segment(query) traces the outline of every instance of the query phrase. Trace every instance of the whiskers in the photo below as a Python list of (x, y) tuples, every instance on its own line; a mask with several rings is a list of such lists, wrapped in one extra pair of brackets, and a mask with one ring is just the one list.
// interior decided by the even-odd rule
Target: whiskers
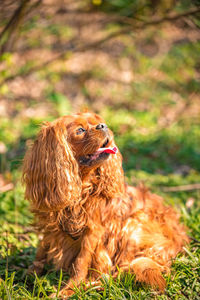
[(96, 135), (93, 133), (91, 133), (89, 137), (89, 139), (88, 137), (85, 144), (84, 142), (83, 153), (84, 155), (91, 154), (94, 152), (99, 145), (100, 144), (99, 139), (97, 139)]

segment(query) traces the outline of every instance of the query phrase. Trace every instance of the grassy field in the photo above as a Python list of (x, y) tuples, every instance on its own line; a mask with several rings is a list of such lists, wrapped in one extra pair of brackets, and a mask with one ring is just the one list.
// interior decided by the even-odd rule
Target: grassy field
[[(67, 53), (64, 58), (25, 76), (26, 72), (37, 63), (44, 63), (45, 58), (50, 58), (57, 53), (56, 45), (63, 47), (76, 35), (80, 24), (89, 19), (84, 15), (69, 15), (67, 19), (57, 13), (46, 11), (46, 21), (38, 22), (39, 16), (33, 16), (22, 28), (21, 52), (5, 53), (1, 58), (0, 81), (0, 151), (1, 155), (0, 166), (0, 299), (48, 299), (50, 294), (59, 290), (60, 284), (68, 279), (68, 274), (53, 271), (52, 266), (47, 266), (43, 276), (39, 277), (27, 274), (27, 270), (33, 261), (38, 240), (31, 225), (32, 219), (28, 204), (24, 197), (24, 189), (21, 184), (21, 166), (26, 147), (33, 141), (42, 122), (79, 110), (86, 106), (104, 117), (109, 127), (114, 131), (116, 143), (122, 153), (126, 179), (129, 184), (136, 185), (141, 181), (153, 191), (163, 196), (166, 202), (172, 205), (180, 212), (182, 221), (187, 227), (191, 242), (179, 256), (173, 261), (171, 274), (166, 276), (167, 286), (164, 294), (136, 282), (134, 274), (120, 273), (116, 279), (102, 275), (100, 287), (91, 287), (85, 291), (84, 286), (75, 289), (75, 294), (70, 299), (166, 299), (200, 299), (200, 191), (193, 184), (200, 184), (200, 62), (199, 58), (200, 48), (199, 36), (195, 30), (187, 27), (183, 29), (179, 24), (165, 24), (155, 28), (148, 28), (141, 32), (119, 37), (104, 45), (99, 49), (90, 50), (83, 53)], [(91, 31), (85, 25), (79, 36), (83, 39), (91, 36)], [(106, 27), (107, 33), (116, 30), (116, 23)], [(98, 35), (103, 30), (93, 23)], [(17, 72), (18, 76), (6, 80)], [(176, 187), (174, 191), (170, 191), (170, 187)]]
[[(198, 124), (186, 123), (176, 124), (158, 131), (156, 114), (152, 111), (145, 112), (129, 111), (122, 109), (105, 108), (102, 112), (110, 127), (114, 130), (117, 143), (124, 156), (124, 168), (126, 172), (127, 180), (130, 184), (136, 184), (142, 180), (153, 191), (164, 196), (166, 202), (176, 206), (181, 213), (183, 221), (188, 228), (188, 234), (194, 238), (186, 249), (184, 254), (178, 256), (173, 263), (172, 272), (167, 278), (167, 288), (164, 295), (150, 289), (135, 282), (134, 274), (119, 274), (117, 279), (108, 278), (102, 275), (102, 285), (104, 289), (100, 292), (93, 287), (84, 292), (84, 288), (78, 289), (72, 299), (200, 299), (200, 227), (200, 204), (199, 200), (200, 194), (199, 190), (168, 192), (163, 192), (163, 187), (186, 185), (200, 182), (200, 176), (199, 137), (200, 133)], [(16, 122), (7, 121), (5, 128), (1, 133), (8, 148), (9, 160), (1, 159), (2, 168), (6, 168), (4, 179), (14, 184), (12, 190), (2, 193), (0, 197), (0, 233), (1, 252), (0, 271), (1, 278), (0, 285), (0, 299), (47, 299), (49, 294), (57, 289), (59, 282), (66, 280), (68, 275), (55, 272), (49, 267), (42, 277), (26, 275), (26, 270), (33, 260), (37, 243), (37, 238), (31, 226), (32, 217), (29, 211), (29, 206), (23, 195), (23, 189), (20, 183), (21, 165), (26, 140), (34, 137), (40, 121), (32, 118), (28, 123), (20, 122), (19, 129)], [(12, 140), (14, 131), (22, 129), (14, 145)]]

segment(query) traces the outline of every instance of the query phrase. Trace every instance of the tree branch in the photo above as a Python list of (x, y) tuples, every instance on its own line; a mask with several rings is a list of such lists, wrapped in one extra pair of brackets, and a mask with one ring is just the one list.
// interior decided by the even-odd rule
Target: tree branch
[[(10, 20), (4, 28), (0, 34), (0, 40), (1, 48), (0, 52), (3, 53), (6, 49), (6, 51), (10, 49), (7, 49), (7, 42), (10, 42), (8, 43), (12, 48), (12, 46), (14, 42), (14, 38), (12, 41), (11, 37), (17, 29), (19, 25), (22, 20), (24, 13), (25, 10), (27, 5), (30, 0), (22, 0), (21, 3), (12, 16)], [(7, 34), (8, 35), (6, 39), (5, 35)], [(5, 37), (5, 41), (4, 38), (4, 36)]]
[(168, 187), (164, 187), (161, 189), (165, 192), (172, 192), (187, 191), (195, 190), (200, 189), (200, 183), (194, 183), (196, 184), (192, 184), (177, 186)]
[(145, 22), (145, 20), (138, 18), (133, 18), (140, 22), (142, 22), (143, 23), (135, 27), (135, 23), (133, 19), (128, 17), (121, 17), (117, 16), (110, 20), (122, 22), (125, 24), (131, 25), (138, 29), (143, 28), (147, 26), (155, 25), (160, 24), (166, 22), (171, 22), (177, 20), (181, 18), (186, 17), (193, 15), (194, 15), (200, 12), (200, 7), (195, 7), (185, 12), (178, 14), (173, 14), (165, 16), (160, 18), (156, 18), (151, 21), (149, 21)]
[(111, 33), (105, 37), (99, 40), (92, 42), (88, 44), (84, 44), (80, 45), (81, 44), (74, 45), (70, 44), (76, 39), (74, 39), (71, 41), (67, 51), (66, 50), (57, 54), (55, 57), (48, 60), (44, 63), (33, 67), (22, 74), (18, 72), (4, 79), (4, 80), (1, 84), (9, 81), (19, 76), (24, 77), (45, 67), (52, 63), (56, 60), (65, 58), (66, 55), (69, 51), (75, 53), (80, 52), (84, 52), (98, 47), (110, 40), (121, 35), (127, 34), (134, 30), (132, 29), (138, 30), (142, 29), (148, 26), (152, 26), (160, 24), (164, 22), (171, 22), (178, 19), (188, 16), (194, 15), (200, 12), (200, 7), (196, 8), (194, 8), (189, 10), (186, 12), (178, 14), (155, 19), (151, 21), (145, 22), (138, 25), (134, 24), (128, 25), (122, 29), (119, 30)]

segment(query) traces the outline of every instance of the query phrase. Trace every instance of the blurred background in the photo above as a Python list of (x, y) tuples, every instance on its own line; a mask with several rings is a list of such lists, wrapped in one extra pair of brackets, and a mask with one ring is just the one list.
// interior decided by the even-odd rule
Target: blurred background
[(116, 139), (124, 155), (126, 169), (135, 169), (161, 173), (172, 172), (188, 174), (192, 169), (200, 171), (199, 159), (200, 83), (200, 1), (149, 0), (87, 0), (83, 1), (63, 0), (58, 1), (48, 0), (24, 0), (20, 1), (4, 0), (1, 4), (0, 21), (0, 44), (1, 48), (0, 65), (0, 151), (3, 156), (1, 160), (1, 172), (11, 176), (10, 172), (16, 169), (21, 163), (27, 140), (34, 138), (42, 121), (51, 119), (87, 108), (102, 115), (117, 135)]
[[(200, 24), (200, 0), (56, 0), (0, 0), (0, 23), (0, 194), (0, 217), (2, 234), (2, 256), (8, 260), (8, 251), (15, 258), (28, 247), (37, 245), (37, 238), (29, 227), (31, 218), (20, 181), (22, 160), (27, 147), (34, 139), (43, 121), (52, 120), (60, 116), (87, 109), (101, 114), (115, 134), (116, 142), (123, 155), (127, 181), (132, 184), (142, 181), (154, 191), (164, 195), (167, 202), (177, 204), (183, 211), (183, 217), (193, 230), (193, 234), (199, 235), (199, 230), (185, 208), (194, 209), (193, 217), (197, 219), (200, 211), (199, 201), (200, 177)], [(33, 258), (30, 254), (24, 256), (24, 265)], [(2, 264), (2, 273), (4, 271), (6, 260)], [(15, 231), (19, 233), (16, 238)]]

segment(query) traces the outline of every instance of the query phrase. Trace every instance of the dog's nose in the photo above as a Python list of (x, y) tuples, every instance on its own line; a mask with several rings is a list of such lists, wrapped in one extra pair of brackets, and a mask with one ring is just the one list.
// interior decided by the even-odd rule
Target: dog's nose
[(106, 124), (102, 123), (101, 123), (97, 125), (96, 128), (96, 129), (100, 130), (98, 129), (105, 130), (108, 128)]

